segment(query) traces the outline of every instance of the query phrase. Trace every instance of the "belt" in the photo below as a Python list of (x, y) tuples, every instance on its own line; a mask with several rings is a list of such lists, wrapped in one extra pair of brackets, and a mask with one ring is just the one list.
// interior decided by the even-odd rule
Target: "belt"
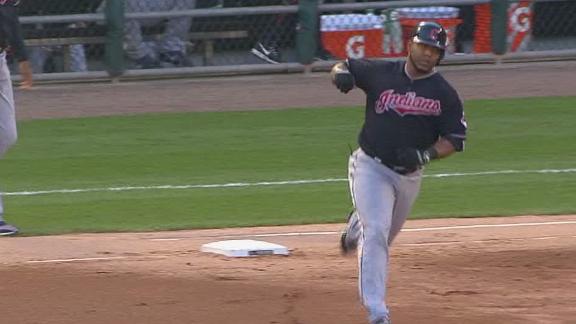
[(387, 167), (396, 173), (400, 174), (401, 175), (406, 175), (412, 173), (418, 169), (410, 169), (403, 166), (400, 166), (392, 164), (388, 162), (384, 161), (373, 152), (373, 151), (362, 148), (362, 150), (365, 154), (373, 159), (379, 163)]

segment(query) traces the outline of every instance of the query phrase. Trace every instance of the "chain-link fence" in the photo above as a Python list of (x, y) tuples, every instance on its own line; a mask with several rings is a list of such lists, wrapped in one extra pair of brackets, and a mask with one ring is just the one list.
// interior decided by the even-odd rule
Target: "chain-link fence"
[(275, 14), (258, 14), (252, 13), (245, 15), (226, 14), (217, 10), (237, 8), (261, 8), (265, 6), (281, 6), (290, 4), (282, 1), (264, 0), (229, 0), (223, 1), (211, 0), (126, 0), (126, 15), (133, 13), (198, 9), (200, 13), (211, 13), (218, 16), (180, 16), (167, 19), (126, 19), (125, 43), (129, 66), (134, 68), (179, 67), (248, 64), (263, 62), (276, 63), (289, 60), (281, 56), (280, 48), (294, 47), (294, 33), (297, 19), (295, 13)]
[[(322, 38), (326, 47), (340, 58), (349, 57), (390, 57), (405, 56), (407, 41), (418, 22), (425, 20), (438, 22), (446, 28), (448, 36), (448, 45), (447, 54), (482, 54), (495, 52), (496, 38), (500, 37), (506, 43), (501, 45), (506, 53), (516, 53), (530, 51), (547, 51), (551, 50), (576, 49), (576, 22), (573, 18), (576, 14), (576, 1), (510, 1), (507, 7), (498, 8), (493, 0), (467, 5), (443, 6), (421, 6), (399, 7), (350, 13), (328, 12), (322, 15), (321, 28)], [(502, 30), (495, 30), (494, 23), (503, 16), (505, 19)]]
[[(532, 40), (528, 45), (527, 49), (532, 51), (558, 49), (559, 50), (576, 48), (576, 1), (555, 1), (551, 2), (534, 3), (531, 7), (531, 18), (532, 23), (531, 34)], [(522, 11), (517, 15), (521, 17)]]
[[(106, 28), (103, 23), (88, 22), (80, 20), (75, 21), (44, 23), (39, 22), (22, 24), (23, 31), (26, 42), (33, 73), (68, 72), (85, 72), (89, 70), (105, 70), (102, 61), (104, 50), (103, 44)], [(56, 15), (69, 15), (94, 13), (102, 1), (88, 0), (25, 0), (20, 2), (20, 17), (40, 17)], [(88, 65), (87, 57), (100, 64)], [(96, 43), (95, 38), (99, 35), (100, 39)]]
[(445, 26), (449, 37), (448, 58), (453, 53), (465, 58), (467, 54), (514, 53), (554, 50), (576, 50), (576, 1), (562, 0), (533, 0), (529, 1), (485, 0), (384, 1), (374, 2), (342, 0), (53, 0), (22, 0), (20, 12), (34, 73), (105, 71), (115, 70), (117, 75), (126, 70), (138, 70), (175, 68), (193, 71), (199, 67), (228, 67), (232, 69), (247, 65), (286, 63), (309, 63), (313, 61), (341, 59), (347, 57), (368, 57), (391, 58), (404, 56), (410, 32), (420, 20), (434, 20)]

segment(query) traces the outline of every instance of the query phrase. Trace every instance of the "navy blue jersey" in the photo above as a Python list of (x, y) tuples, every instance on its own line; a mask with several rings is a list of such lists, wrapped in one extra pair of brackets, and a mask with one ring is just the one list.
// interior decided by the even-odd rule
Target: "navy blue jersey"
[(359, 145), (365, 152), (377, 157), (387, 164), (396, 165), (396, 149), (409, 147), (424, 150), (432, 146), (441, 136), (450, 141), (457, 151), (462, 151), (466, 134), (466, 123), (464, 117), (462, 103), (455, 89), (438, 73), (434, 73), (424, 78), (413, 80), (405, 73), (405, 62), (396, 62), (348, 59), (347, 64), (350, 71), (355, 79), (356, 86), (366, 93), (365, 121), (359, 136)]
[(0, 0), (0, 52), (4, 50), (10, 45), (13, 54), (18, 61), (23, 61), (27, 60), (27, 54), (20, 27), (18, 16), (18, 10), (17, 6), (19, 1), (13, 0)]

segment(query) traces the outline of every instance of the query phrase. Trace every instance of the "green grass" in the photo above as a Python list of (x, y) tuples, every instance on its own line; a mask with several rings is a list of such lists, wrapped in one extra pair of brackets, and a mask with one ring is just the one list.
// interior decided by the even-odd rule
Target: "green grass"
[[(362, 108), (298, 109), (277, 111), (156, 114), (116, 117), (28, 121), (20, 123), (20, 141), (1, 163), (0, 176), (3, 191), (10, 193), (24, 191), (132, 186), (214, 184), (305, 179), (346, 178), (349, 146), (353, 146), (363, 117)], [(123, 231), (341, 222), (350, 205), (346, 181), (329, 183), (226, 188), (202, 188), (175, 190), (141, 190), (112, 192), (58, 193), (31, 196), (11, 195), (4, 197), (7, 217), (29, 234), (50, 234), (72, 232)], [(466, 102), (466, 114), (470, 126), (466, 152), (432, 164), (426, 174), (507, 170), (576, 169), (576, 97), (557, 97), (504, 100), (481, 100)], [(422, 192), (413, 212), (413, 218), (462, 216), (575, 213), (576, 173), (544, 174), (515, 174), (473, 176), (425, 179)]]

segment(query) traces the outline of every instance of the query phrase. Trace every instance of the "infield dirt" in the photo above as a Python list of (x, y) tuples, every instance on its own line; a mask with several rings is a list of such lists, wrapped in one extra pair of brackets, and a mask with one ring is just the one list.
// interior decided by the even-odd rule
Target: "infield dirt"
[[(1, 323), (20, 324), (108, 323), (113, 324), (155, 323), (244, 324), (326, 324), (331, 323), (354, 324), (367, 323), (357, 296), (357, 274), (355, 257), (341, 257), (338, 248), (339, 225), (292, 226), (146, 233), (98, 234), (0, 238), (0, 269)], [(408, 221), (392, 250), (389, 301), (395, 324), (576, 323), (576, 215)], [(16, 91), (19, 119), (56, 118), (161, 112), (245, 110), (302, 107), (361, 106), (364, 99), (359, 91), (346, 96), (334, 91), (325, 73), (308, 75), (276, 75), (102, 84), (64, 84), (39, 86), (31, 91)], [(461, 93), (463, 99), (573, 95), (576, 82), (576, 62), (551, 62), (535, 64), (443, 68), (443, 73)], [(291, 256), (236, 259), (198, 252), (202, 244), (225, 238), (250, 238), (263, 233), (310, 233), (306, 235), (283, 235), (266, 237), (266, 241), (285, 245), (291, 249)]]

